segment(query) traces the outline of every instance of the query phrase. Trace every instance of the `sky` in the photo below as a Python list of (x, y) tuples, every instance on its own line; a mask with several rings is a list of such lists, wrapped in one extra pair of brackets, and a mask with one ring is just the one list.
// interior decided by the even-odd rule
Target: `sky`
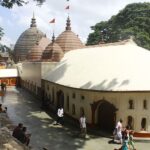
[[(28, 4), (23, 6), (23, 7), (14, 6), (12, 9), (8, 9), (0, 6), (0, 25), (4, 30), (5, 34), (1, 41), (0, 42), (8, 46), (11, 44), (15, 44), (15, 43), (21, 34), (23, 32), (30, 27), (31, 19), (33, 15), (33, 11), (37, 22), (37, 26), (42, 32), (46, 33), (47, 37), (51, 39), (53, 30), (54, 30), (56, 38), (61, 32), (65, 30), (67, 16), (69, 12), (69, 14), (71, 21), (71, 25), (73, 33), (74, 32), (79, 36), (83, 43), (87, 43), (86, 42), (88, 35), (93, 31), (89, 28), (99, 22), (109, 20), (113, 14), (114, 16), (128, 4), (130, 3), (143, 2), (150, 2), (150, 0), (70, 0), (68, 3), (67, 0), (46, 0), (46, 2), (41, 6), (40, 7), (35, 4), (37, 3), (30, 0)], [(55, 25), (49, 23), (54, 17), (55, 19)], [(69, 5), (70, 9), (68, 10), (64, 9)]]

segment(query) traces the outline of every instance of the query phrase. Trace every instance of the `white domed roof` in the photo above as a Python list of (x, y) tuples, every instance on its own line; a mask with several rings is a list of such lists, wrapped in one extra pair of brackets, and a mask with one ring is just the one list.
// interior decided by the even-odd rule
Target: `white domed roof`
[(132, 42), (121, 42), (119, 43), (109, 44), (97, 47), (90, 48), (80, 49), (66, 53), (64, 57), (54, 70), (48, 73), (43, 79), (62, 85), (75, 88), (84, 89), (104, 91), (143, 91), (150, 90), (150, 68), (149, 70), (150, 62), (150, 51), (147, 50), (138, 46)]

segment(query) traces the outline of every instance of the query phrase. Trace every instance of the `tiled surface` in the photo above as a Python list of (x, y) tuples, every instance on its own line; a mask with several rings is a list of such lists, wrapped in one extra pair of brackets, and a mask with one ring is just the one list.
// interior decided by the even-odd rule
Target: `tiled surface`
[[(55, 120), (45, 113), (46, 112), (41, 111), (39, 102), (31, 95), (27, 92), (22, 89), (17, 90), (14, 88), (8, 88), (5, 96), (2, 101), (1, 97), (0, 100), (2, 104), (8, 107), (8, 114), (10, 118), (14, 124), (19, 124), (17, 123), (22, 122), (28, 128), (28, 132), (32, 133), (31, 141), (30, 146), (31, 144), (33, 150), (42, 150), (43, 147), (45, 147), (49, 150), (112, 150), (115, 148), (119, 148), (120, 146), (121, 145), (113, 144), (108, 144), (109, 138), (99, 137), (101, 136), (88, 135), (88, 139), (82, 139), (78, 137), (78, 131), (76, 128), (70, 127), (64, 127), (53, 125), (54, 121)], [(147, 142), (137, 142), (135, 143), (137, 150), (150, 150), (150, 141), (145, 141)]]

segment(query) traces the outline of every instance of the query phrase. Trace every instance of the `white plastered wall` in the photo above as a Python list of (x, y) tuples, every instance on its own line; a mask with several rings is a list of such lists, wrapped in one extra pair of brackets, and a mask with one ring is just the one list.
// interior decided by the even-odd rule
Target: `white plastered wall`
[[(114, 105), (118, 110), (116, 113), (116, 120), (117, 122), (120, 118), (123, 119), (123, 126), (127, 126), (127, 118), (128, 116), (132, 116), (134, 120), (134, 130), (139, 131), (141, 130), (141, 122), (142, 118), (146, 118), (147, 125), (146, 126), (146, 131), (150, 131), (150, 115), (149, 117), (150, 111), (150, 92), (103, 92), (89, 91), (71, 88), (63, 86), (46, 81), (46, 84), (50, 86), (48, 92), (45, 85), (45, 90), (46, 92), (51, 94), (52, 88), (54, 88), (55, 94), (55, 100), (54, 104), (56, 105), (56, 92), (60, 90), (64, 91), (64, 109), (67, 114), (76, 119), (78, 119), (80, 115), (80, 108), (83, 107), (87, 118), (87, 122), (91, 124), (92, 116), (91, 108), (90, 104), (94, 102), (98, 101), (104, 98), (106, 100)], [(129, 100), (132, 99), (134, 103), (134, 109), (129, 109)], [(72, 113), (72, 104), (75, 104), (76, 109), (76, 113), (74, 116)], [(147, 109), (143, 109), (143, 102), (146, 98), (147, 102)], [(69, 112), (67, 109), (66, 98), (67, 100), (67, 94), (69, 97)], [(97, 122), (97, 111), (96, 109), (95, 116), (95, 122)], [(74, 92), (76, 96), (74, 99), (72, 96)], [(81, 98), (81, 96), (84, 96), (84, 99)]]

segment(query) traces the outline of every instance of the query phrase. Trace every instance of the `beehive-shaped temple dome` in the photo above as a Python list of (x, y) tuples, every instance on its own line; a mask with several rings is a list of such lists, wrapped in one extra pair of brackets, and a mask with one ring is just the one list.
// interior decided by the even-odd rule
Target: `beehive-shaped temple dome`
[(32, 49), (28, 51), (27, 58), (29, 61), (42, 61), (42, 54), (45, 49), (50, 42), (51, 41), (47, 38), (45, 37), (41, 37), (43, 38), (39, 41), (37, 40), (36, 44), (31, 48)]
[(41, 59), (42, 51), (42, 47), (40, 46), (38, 40), (37, 43), (33, 46), (31, 50), (28, 51), (27, 58), (29, 61), (40, 61)]
[(21, 61), (22, 61), (26, 60), (29, 49), (30, 51), (32, 47), (36, 44), (37, 38), (37, 36), (39, 41), (42, 37), (46, 37), (45, 36), (39, 29), (38, 30), (36, 24), (36, 20), (34, 16), (33, 15), (33, 19), (32, 17), (30, 28), (23, 32), (18, 39), (15, 45), (14, 52), (15, 50), (15, 58), (16, 62)]
[(42, 60), (45, 61), (56, 61), (56, 62), (60, 61), (60, 60), (63, 56), (64, 55), (63, 51), (59, 45), (55, 42), (55, 38), (53, 34), (52, 41), (53, 42), (49, 44), (44, 51), (42, 56)]
[(58, 43), (62, 49), (63, 51), (64, 52), (65, 52), (76, 49), (83, 48), (84, 46), (80, 39), (78, 37), (75, 33), (71, 31), (71, 26), (70, 26), (71, 24), (70, 19), (68, 16), (66, 26), (66, 30), (60, 34), (56, 40), (56, 43)]

